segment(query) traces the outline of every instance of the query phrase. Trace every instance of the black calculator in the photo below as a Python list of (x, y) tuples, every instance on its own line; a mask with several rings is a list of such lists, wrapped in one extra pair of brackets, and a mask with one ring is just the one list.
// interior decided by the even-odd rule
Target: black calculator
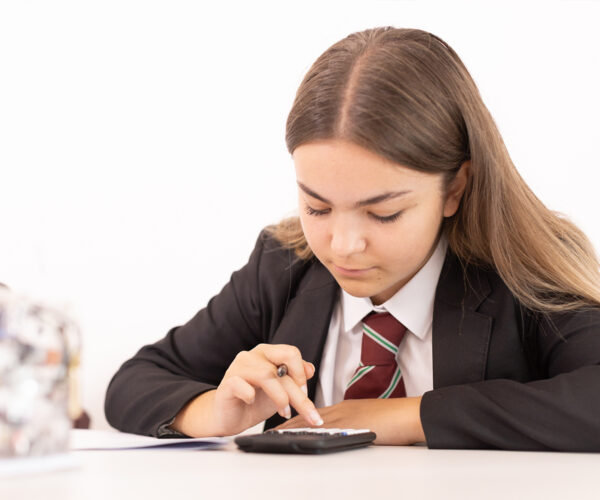
[(367, 429), (308, 428), (295, 428), (297, 429), (269, 430), (263, 433), (239, 436), (234, 440), (240, 449), (247, 452), (282, 453), (320, 454), (353, 449), (368, 446), (375, 440), (377, 434)]

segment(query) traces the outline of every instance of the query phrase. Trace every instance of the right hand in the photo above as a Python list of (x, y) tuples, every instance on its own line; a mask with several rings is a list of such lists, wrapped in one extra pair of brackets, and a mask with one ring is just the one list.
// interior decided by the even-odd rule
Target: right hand
[[(298, 348), (290, 345), (279, 345), (261, 344), (249, 351), (243, 351), (238, 354), (227, 370), (217, 389), (204, 393), (193, 400), (178, 414), (172, 427), (190, 436), (227, 435), (237, 434), (259, 423), (277, 413), (286, 418), (291, 416), (291, 405), (308, 422), (314, 425), (322, 425), (322, 420), (314, 405), (307, 396), (306, 381), (314, 376), (315, 368), (311, 363), (304, 361)], [(284, 363), (288, 369), (288, 374), (282, 377), (277, 377), (277, 367)]]

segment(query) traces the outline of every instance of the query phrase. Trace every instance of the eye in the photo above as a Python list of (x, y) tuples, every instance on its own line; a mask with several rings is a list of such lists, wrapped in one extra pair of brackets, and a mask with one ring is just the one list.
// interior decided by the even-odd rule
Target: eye
[(375, 214), (371, 213), (369, 215), (377, 221), (381, 223), (390, 223), (394, 222), (399, 219), (399, 218), (403, 212), (403, 210), (400, 211), (394, 214), (387, 216), (379, 216)]
[(315, 216), (319, 216), (326, 215), (331, 210), (329, 209), (318, 210), (314, 209), (308, 205), (305, 205), (305, 212), (309, 215)]

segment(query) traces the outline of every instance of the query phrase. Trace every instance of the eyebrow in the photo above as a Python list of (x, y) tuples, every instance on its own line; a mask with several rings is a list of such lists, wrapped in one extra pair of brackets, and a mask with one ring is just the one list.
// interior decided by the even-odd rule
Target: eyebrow
[[(402, 191), (388, 192), (363, 200), (356, 202), (355, 205), (357, 207), (362, 207), (375, 204), (405, 195), (411, 192), (410, 190), (404, 190)], [(327, 204), (332, 204), (329, 200), (320, 195), (302, 183), (298, 181), (297, 183), (300, 188), (306, 193), (312, 197), (317, 199)]]

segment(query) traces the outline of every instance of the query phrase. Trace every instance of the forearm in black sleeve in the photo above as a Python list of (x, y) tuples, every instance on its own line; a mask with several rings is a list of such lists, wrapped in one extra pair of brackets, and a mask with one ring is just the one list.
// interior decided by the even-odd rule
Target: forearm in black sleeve
[(600, 405), (597, 397), (600, 366), (589, 366), (549, 379), (526, 383), (500, 379), (442, 388), (424, 394), (421, 404), (421, 417), (428, 447), (433, 448), (490, 448), (522, 450), (600, 451)]
[(258, 271), (263, 251), (262, 233), (247, 265), (233, 274), (230, 281), (219, 294), (211, 299), (208, 305), (186, 324), (172, 330), (162, 339), (154, 344), (145, 346), (131, 359), (125, 362), (112, 379), (107, 390), (105, 405), (105, 411), (108, 422), (117, 429), (127, 432), (156, 436), (160, 426), (174, 417), (185, 404), (195, 397), (217, 386), (229, 365), (239, 351), (251, 348), (264, 340), (260, 320), (266, 313), (260, 310)]
[(600, 451), (600, 310), (580, 314), (564, 315), (555, 321), (556, 328), (545, 326), (538, 331), (538, 344), (543, 366), (549, 378), (524, 383), (503, 379), (498, 379), (440, 388), (424, 393), (421, 404), (421, 418), (428, 446), (432, 448), (492, 448), (525, 450)]

